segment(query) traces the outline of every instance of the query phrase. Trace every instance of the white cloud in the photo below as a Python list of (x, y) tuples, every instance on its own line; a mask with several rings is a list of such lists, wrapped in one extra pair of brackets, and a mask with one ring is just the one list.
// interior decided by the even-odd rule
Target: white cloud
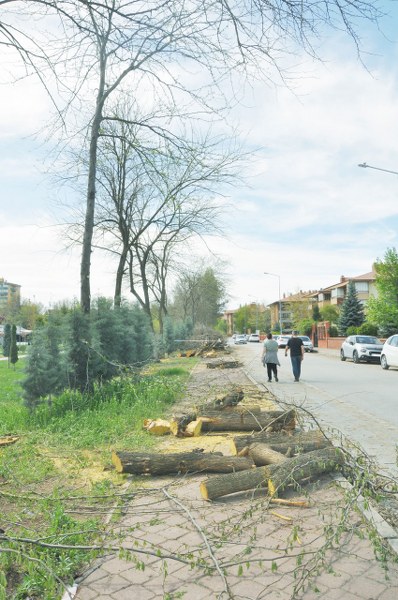
[[(207, 240), (211, 249), (229, 262), (231, 306), (251, 301), (275, 301), (278, 290), (278, 278), (262, 275), (266, 270), (280, 275), (282, 292), (293, 292), (299, 289), (314, 289), (335, 283), (341, 275), (357, 275), (369, 271), (374, 260), (382, 257), (387, 247), (398, 246), (398, 176), (357, 167), (362, 162), (398, 171), (398, 80), (395, 72), (397, 52), (394, 46), (372, 46), (371, 75), (337, 38), (331, 36), (325, 46), (328, 53), (327, 62), (310, 64), (299, 57), (305, 76), (295, 82), (294, 93), (286, 88), (271, 89), (260, 83), (254, 85), (251, 98), (231, 115), (232, 124), (237, 124), (251, 148), (260, 148), (247, 170), (248, 185), (236, 187), (231, 194), (232, 209), (226, 205), (225, 224), (229, 239)], [(44, 203), (48, 201), (43, 190), (41, 199), (37, 193), (29, 197), (25, 212), (0, 220), (0, 251), (3, 258), (1, 276), (22, 286), (22, 296), (48, 303), (67, 297), (79, 296), (79, 249), (63, 254), (55, 229), (42, 222)], [(0, 181), (3, 185), (2, 194), (16, 199), (27, 192), (17, 187), (22, 177), (29, 179), (36, 185), (37, 175), (23, 145), (23, 136), (32, 133), (45, 122), (49, 109), (49, 100), (38, 84), (29, 80), (3, 88), (0, 97), (0, 141), (11, 141), (16, 147), (0, 154)], [(92, 294), (112, 295), (112, 264), (94, 255), (92, 273)], [(33, 220), (41, 226), (27, 225)]]

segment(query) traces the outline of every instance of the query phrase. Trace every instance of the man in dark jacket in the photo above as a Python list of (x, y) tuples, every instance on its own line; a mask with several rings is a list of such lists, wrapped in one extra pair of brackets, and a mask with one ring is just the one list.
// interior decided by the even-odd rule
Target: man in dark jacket
[(301, 363), (304, 358), (304, 347), (302, 339), (298, 337), (298, 331), (293, 331), (292, 337), (288, 340), (287, 345), (285, 349), (285, 357), (289, 349), (293, 373), (295, 382), (299, 381), (301, 373)]

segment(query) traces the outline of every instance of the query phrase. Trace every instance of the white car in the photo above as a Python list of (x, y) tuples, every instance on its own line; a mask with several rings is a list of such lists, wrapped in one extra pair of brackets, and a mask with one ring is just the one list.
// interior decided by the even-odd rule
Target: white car
[(383, 369), (387, 369), (391, 366), (398, 367), (398, 333), (388, 338), (385, 342), (382, 349), (380, 361)]
[(346, 338), (341, 347), (340, 354), (341, 361), (344, 361), (348, 358), (353, 360), (354, 363), (358, 363), (363, 360), (367, 362), (374, 361), (380, 361), (383, 344), (380, 340), (373, 336), (361, 335), (353, 335)]
[(248, 341), (251, 342), (260, 342), (260, 338), (259, 334), (253, 333), (254, 334), (250, 334)]
[(246, 344), (247, 342), (246, 335), (244, 334), (237, 334), (234, 340), (234, 344)]

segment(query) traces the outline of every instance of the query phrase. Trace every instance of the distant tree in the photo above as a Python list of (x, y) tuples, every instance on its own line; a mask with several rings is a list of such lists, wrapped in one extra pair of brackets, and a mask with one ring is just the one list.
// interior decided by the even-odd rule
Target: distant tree
[(317, 322), (321, 320), (321, 313), (319, 307), (317, 303), (316, 302), (313, 306), (312, 311), (312, 317), (313, 321)]
[(16, 326), (14, 323), (11, 328), (11, 333), (10, 352), (9, 359), (11, 364), (15, 366), (15, 365), (18, 360), (18, 350), (16, 338)]
[(333, 305), (326, 305), (320, 309), (321, 317), (322, 321), (327, 321), (334, 324), (337, 324), (338, 322), (340, 312), (338, 307)]
[(221, 318), (219, 318), (215, 327), (215, 329), (221, 333), (222, 335), (226, 335), (227, 333), (227, 326), (228, 328), (227, 322), (225, 319)]
[(312, 330), (313, 321), (309, 318), (306, 318), (301, 321), (297, 324), (298, 330), (301, 333), (305, 335), (311, 336)]
[(19, 309), (18, 320), (19, 324), (24, 328), (32, 330), (38, 325), (43, 325), (45, 321), (44, 310), (43, 306), (40, 304), (33, 303), (29, 300), (22, 302)]
[(347, 289), (347, 295), (341, 307), (338, 324), (339, 335), (346, 335), (347, 330), (350, 326), (359, 327), (363, 323), (365, 319), (363, 306), (358, 299), (354, 281), (349, 281)]
[[(219, 317), (222, 313), (226, 302), (226, 285), (222, 274), (212, 267), (203, 268), (199, 267), (196, 271), (188, 270), (180, 273), (177, 285), (174, 291), (174, 297), (173, 306), (169, 309), (170, 315), (181, 315), (184, 320), (190, 319), (193, 325), (199, 324), (204, 326), (211, 327), (215, 326)], [(245, 310), (250, 311), (250, 307)]]
[(380, 334), (386, 337), (397, 331), (398, 327), (398, 254), (396, 248), (389, 248), (385, 254), (383, 260), (379, 260), (375, 263), (376, 279), (375, 284), (378, 292), (377, 297), (370, 298), (367, 305), (367, 320), (377, 326)]
[(11, 340), (11, 325), (7, 322), (4, 326), (3, 348), (3, 355), (8, 358), (9, 358), (10, 354)]

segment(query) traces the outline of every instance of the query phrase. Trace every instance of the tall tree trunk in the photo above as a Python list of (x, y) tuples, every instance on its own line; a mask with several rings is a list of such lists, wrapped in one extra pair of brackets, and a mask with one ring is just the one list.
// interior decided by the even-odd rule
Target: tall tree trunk
[(115, 282), (114, 301), (114, 308), (120, 308), (121, 304), (121, 300), (123, 277), (125, 272), (126, 260), (127, 262), (128, 247), (124, 246), (121, 254), (119, 260), (116, 276)]
[(96, 184), (98, 141), (102, 119), (102, 113), (106, 95), (104, 92), (105, 86), (106, 59), (101, 50), (102, 56), (100, 60), (100, 78), (96, 102), (96, 107), (91, 129), (89, 157), (89, 165), (85, 220), (82, 250), (80, 276), (80, 298), (81, 308), (84, 313), (89, 313), (91, 305), (91, 288), (90, 284), (91, 272), (91, 263), (92, 243), (94, 228), (94, 222), (96, 191)]

